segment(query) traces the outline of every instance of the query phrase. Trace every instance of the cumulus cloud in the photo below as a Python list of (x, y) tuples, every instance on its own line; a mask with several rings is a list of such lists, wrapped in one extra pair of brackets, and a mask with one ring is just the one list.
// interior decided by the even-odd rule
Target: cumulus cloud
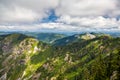
[(73, 26), (61, 23), (56, 23), (50, 22), (52, 23), (42, 23), (38, 24), (26, 25), (16, 25), (12, 26), (10, 25), (4, 26), (0, 26), (0, 30), (6, 30), (6, 31), (10, 30), (14, 30), (14, 29), (22, 31), (32, 31), (45, 30), (59, 30), (64, 31), (62, 30), (67, 31), (72, 31), (74, 29), (75, 31), (76, 27), (73, 27)]
[(35, 20), (40, 18), (37, 13), (36, 13), (31, 10), (20, 7), (15, 7), (12, 9), (13, 8), (9, 9), (5, 8), (5, 9), (1, 11), (5, 13), (0, 13), (1, 16), (0, 23), (18, 23), (31, 22), (35, 21)]
[[(120, 30), (120, 20), (117, 20), (118, 16), (120, 16), (120, 3), (119, 5), (120, 0), (0, 0), (0, 30), (24, 30), (33, 31), (45, 29), (44, 30), (53, 30), (72, 31), (80, 31), (87, 30), (85, 31), (94, 30)], [(49, 17), (51, 9), (52, 10), (54, 10), (55, 14), (58, 18), (56, 21), (57, 22), (42, 23), (41, 21), (45, 18)], [(37, 25), (36, 23), (37, 21)], [(106, 17), (108, 18), (105, 18)]]
[(67, 18), (63, 17), (66, 19), (62, 19), (58, 20), (55, 24), (54, 22), (46, 23), (35, 24), (29, 25), (19, 25), (9, 26), (11, 25), (4, 26), (0, 26), (0, 30), (8, 30), (6, 31), (10, 30), (13, 31), (11, 30), (30, 31), (38, 31), (45, 30), (49, 30), (58, 31), (56, 30), (61, 31), (73, 31), (71, 32), (76, 31), (76, 32), (83, 31), (120, 31), (120, 20), (118, 21), (114, 18), (109, 19), (108, 17), (107, 19), (103, 17), (89, 18), (80, 18), (82, 19), (78, 18)]
[(88, 16), (94, 16), (109, 15), (107, 14), (111, 15), (111, 14), (114, 10), (118, 10), (118, 4), (119, 0), (61, 0), (57, 9), (56, 10), (57, 15), (59, 15), (63, 16), (61, 15), (65, 16), (63, 15), (77, 16), (81, 17)]
[(77, 17), (63, 16), (57, 21), (62, 23), (63, 23), (63, 22), (70, 25), (73, 25), (81, 27), (95, 28), (107, 28), (118, 27), (120, 24), (119, 25), (120, 21), (116, 20), (116, 18), (105, 18), (101, 16), (95, 17), (85, 17), (81, 18)]
[(29, 22), (33, 22), (37, 20), (41, 20), (46, 17), (48, 16), (49, 12), (49, 10), (55, 8), (57, 6), (58, 2), (58, 0), (50, 1), (52, 0), (0, 0), (0, 23), (22, 23)]

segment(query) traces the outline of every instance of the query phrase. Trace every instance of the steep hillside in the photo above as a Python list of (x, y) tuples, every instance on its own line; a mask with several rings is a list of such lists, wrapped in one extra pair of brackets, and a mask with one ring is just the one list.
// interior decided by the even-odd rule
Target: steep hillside
[[(12, 35), (2, 36), (0, 38), (0, 80), (119, 80), (120, 76), (120, 38), (113, 38), (110, 36), (103, 35), (103, 36), (94, 37), (90, 35), (81, 35), (80, 40), (79, 39), (66, 45), (62, 46), (51, 46), (35, 39), (34, 38), (19, 34), (10, 34)], [(83, 39), (81, 41), (81, 38), (85, 38)]]
[(107, 36), (100, 36), (102, 37), (95, 38), (90, 40), (80, 41), (70, 44), (66, 46), (59, 47), (55, 47), (52, 59), (50, 59), (41, 67), (36, 71), (36, 74), (41, 74), (40, 79), (41, 80), (47, 79), (62, 80), (119, 80), (120, 76), (120, 62), (119, 64), (120, 58), (120, 38), (114, 38)]
[[(29, 79), (30, 76), (35, 72), (37, 68), (41, 66), (46, 60), (49, 56), (49, 53), (46, 53), (50, 50), (48, 45), (46, 45), (46, 44), (39, 41), (33, 38), (20, 34), (10, 34), (12, 35), (2, 36), (2, 39), (0, 41), (0, 80), (14, 80), (25, 79)], [(40, 54), (39, 58), (38, 56), (37, 56), (34, 60), (32, 56), (38, 55), (37, 54)]]

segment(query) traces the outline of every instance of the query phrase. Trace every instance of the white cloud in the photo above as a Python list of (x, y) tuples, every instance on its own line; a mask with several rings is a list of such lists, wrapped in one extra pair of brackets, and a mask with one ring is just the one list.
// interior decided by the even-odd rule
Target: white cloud
[(62, 16), (66, 15), (75, 16), (83, 17), (86, 16), (84, 17), (89, 16), (99, 16), (108, 14), (112, 14), (110, 13), (112, 12), (117, 9), (118, 9), (118, 5), (116, 4), (118, 4), (118, 0), (61, 0), (59, 4), (59, 6), (56, 10), (57, 15), (62, 15)]
[(71, 25), (73, 25), (81, 27), (85, 27), (88, 28), (86, 27), (91, 28), (107, 28), (118, 27), (120, 24), (120, 22), (115, 19), (117, 18), (105, 18), (101, 16), (95, 17), (83, 17), (81, 18), (77, 17), (63, 16), (58, 20), (58, 22), (65, 23)]
[(5, 8), (5, 9), (1, 11), (5, 13), (1, 13), (0, 17), (1, 15), (0, 23), (13, 23), (11, 22), (15, 23), (17, 23), (21, 22), (19, 23), (23, 22), (23, 23), (27, 22), (31, 22), (35, 21), (35, 20), (40, 18), (37, 13), (36, 13), (31, 10), (20, 7), (14, 7), (13, 9), (9, 9)]
[(53, 30), (57, 31), (55, 30), (62, 31), (74, 31), (78, 32), (83, 31), (101, 31), (99, 30), (104, 31), (120, 31), (120, 20), (118, 21), (114, 18), (106, 18), (99, 16), (101, 17), (92, 18), (94, 17), (90, 18), (72, 18), (67, 16), (67, 19), (66, 17), (60, 18), (55, 24), (54, 22), (48, 23), (33, 24), (31, 25), (22, 25), (8, 26), (10, 25), (6, 26), (0, 26), (0, 30), (15, 30), (13, 29), (18, 30), (19, 30), (23, 31), (21, 30), (28, 31), (36, 31), (47, 30), (51, 30), (55, 31)]
[[(116, 17), (120, 15), (120, 3), (119, 5), (120, 0), (0, 0), (0, 30), (25, 30), (32, 31), (46, 29), (53, 30), (72, 31), (82, 31), (87, 30), (85, 31), (94, 30), (120, 30), (120, 20), (116, 20)], [(36, 24), (35, 22), (40, 21), (44, 18), (48, 17), (49, 16), (49, 12), (51, 9), (55, 10), (55, 14), (59, 17), (55, 24), (54, 22), (48, 23), (40, 23)], [(108, 18), (104, 18), (103, 16), (109, 16)], [(13, 26), (10, 26), (11, 25)]]
[(55, 8), (57, 6), (58, 2), (58, 0), (52, 0), (54, 1), (48, 0), (0, 0), (0, 23), (16, 23), (14, 24), (19, 23), (34, 22), (34, 21), (41, 20), (46, 17), (48, 16), (49, 12), (49, 10)]

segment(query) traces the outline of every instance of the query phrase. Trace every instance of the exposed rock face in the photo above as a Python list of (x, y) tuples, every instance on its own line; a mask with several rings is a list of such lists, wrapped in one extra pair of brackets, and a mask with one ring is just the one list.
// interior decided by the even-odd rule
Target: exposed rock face
[(6, 73), (0, 77), (0, 80), (7, 80), (7, 73)]
[(87, 34), (82, 36), (81, 38), (85, 40), (93, 39), (97, 37), (96, 36), (92, 34), (88, 33)]
[(47, 70), (49, 66), (49, 63), (47, 63), (43, 65), (44, 69)]
[(34, 53), (38, 52), (40, 49), (36, 46), (35, 45), (33, 52)]
[(3, 44), (2, 43), (3, 46), (2, 47), (3, 55), (7, 55), (8, 53), (12, 51), (12, 46), (10, 46), (10, 42), (2, 42)]
[(39, 74), (34, 74), (32, 78), (32, 80), (39, 80), (40, 78), (41, 73), (37, 73)]
[(49, 80), (56, 80), (58, 78), (55, 77), (53, 77)]
[(90, 37), (90, 39), (96, 38), (96, 36), (89, 33), (88, 32), (86, 36)]
[(118, 76), (117, 78), (118, 71), (114, 71), (111, 77), (110, 76), (110, 80), (118, 80)]
[(65, 58), (63, 59), (66, 61), (70, 60), (69, 59), (69, 54), (66, 54)]

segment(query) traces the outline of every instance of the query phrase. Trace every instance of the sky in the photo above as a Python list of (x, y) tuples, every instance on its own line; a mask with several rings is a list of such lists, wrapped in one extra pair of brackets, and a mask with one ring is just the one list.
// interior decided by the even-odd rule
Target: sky
[(120, 31), (120, 0), (0, 0), (0, 31), (51, 31), (55, 32), (53, 31), (74, 32), (72, 31), (76, 32), (93, 31)]

